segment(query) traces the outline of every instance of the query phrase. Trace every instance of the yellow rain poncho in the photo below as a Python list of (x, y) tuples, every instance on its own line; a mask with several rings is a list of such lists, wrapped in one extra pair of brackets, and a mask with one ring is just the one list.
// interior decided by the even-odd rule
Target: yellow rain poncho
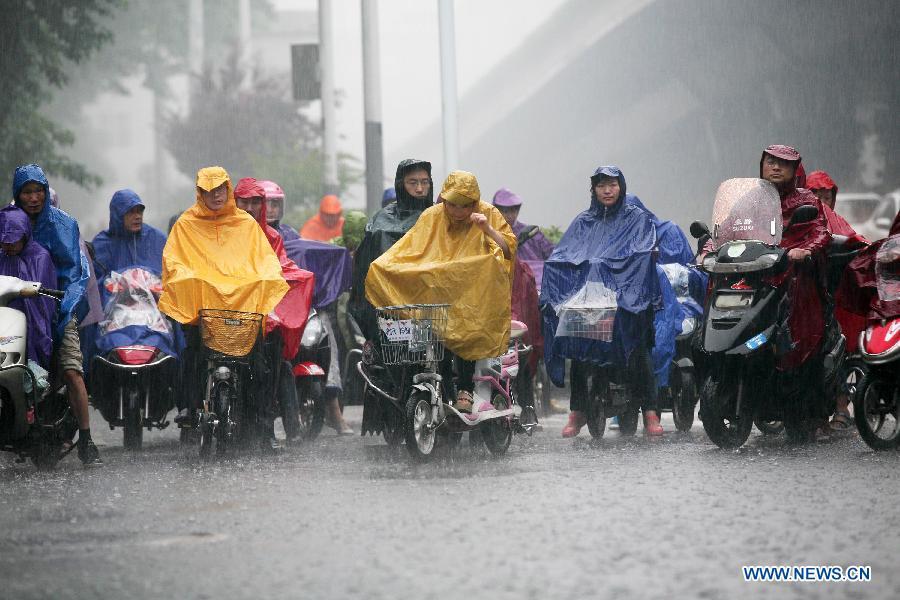
[[(512, 260), (505, 259), (501, 247), (471, 222), (454, 226), (441, 203), (424, 211), (416, 223), (398, 242), (372, 263), (366, 278), (366, 297), (376, 307), (405, 304), (450, 303), (448, 326), (444, 334), (445, 346), (455, 354), (467, 360), (475, 360), (499, 355), (506, 351), (509, 337)], [(502, 235), (514, 257), (516, 246), (515, 235), (498, 210), (491, 205), (481, 201), (475, 177), (469, 173), (456, 171), (450, 174), (440, 195), (445, 201), (460, 204), (477, 203), (475, 211), (484, 214), (493, 228)]]
[(220, 167), (206, 167), (197, 173), (197, 187), (209, 191), (223, 184), (227, 184), (227, 201), (219, 211), (211, 211), (203, 202), (198, 188), (195, 205), (183, 213), (172, 228), (163, 252), (162, 269), (163, 291), (158, 308), (178, 322), (189, 325), (197, 321), (199, 309), (220, 309), (269, 314), (290, 288), (283, 277), (279, 260), (255, 219), (248, 213), (236, 207), (232, 184), (226, 171)]

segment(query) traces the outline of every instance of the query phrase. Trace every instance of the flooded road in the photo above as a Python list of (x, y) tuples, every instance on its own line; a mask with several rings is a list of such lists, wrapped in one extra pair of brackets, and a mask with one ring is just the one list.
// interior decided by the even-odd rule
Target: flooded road
[[(30, 464), (16, 464), (8, 453), (0, 458), (0, 598), (470, 598), (837, 598), (900, 598), (900, 580), (895, 559), (900, 543), (900, 514), (896, 501), (899, 452), (874, 454), (855, 436), (795, 449), (785, 447), (783, 438), (764, 438), (756, 433), (741, 452), (720, 451), (708, 441), (699, 422), (689, 435), (676, 435), (669, 414), (662, 420), (667, 433), (663, 440), (625, 439), (610, 431), (601, 443), (591, 443), (586, 429), (574, 441), (560, 438), (565, 416), (553, 416), (534, 437), (516, 436), (507, 457), (497, 460), (463, 440), (459, 450), (428, 465), (413, 465), (403, 448), (392, 452), (380, 438), (339, 437), (327, 428), (316, 442), (275, 456), (248, 454), (210, 462), (200, 461), (195, 448), (181, 449), (175, 428), (145, 435), (145, 450), (136, 456), (122, 450), (120, 429), (110, 433), (96, 411), (92, 419), (106, 467), (86, 472), (72, 456), (51, 473), (37, 473)], [(742, 565), (871, 565), (872, 582), (752, 583), (743, 581)], [(358, 431), (362, 408), (347, 407), (348, 422)]]

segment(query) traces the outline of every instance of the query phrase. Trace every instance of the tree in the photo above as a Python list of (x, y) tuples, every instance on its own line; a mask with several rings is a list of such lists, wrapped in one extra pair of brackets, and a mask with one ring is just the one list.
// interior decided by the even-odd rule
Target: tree
[(122, 5), (122, 0), (81, 0), (77, 2), (62, 0), (9, 0), (3, 5), (4, 14), (0, 24), (0, 113), (0, 171), (10, 175), (17, 165), (36, 161), (49, 173), (72, 181), (84, 187), (91, 187), (100, 183), (100, 179), (83, 165), (63, 154), (62, 149), (72, 145), (74, 138), (72, 134), (42, 113), (41, 108), (52, 98), (52, 91), (66, 86), (72, 65), (82, 63), (112, 38), (107, 19)]
[[(245, 176), (276, 181), (285, 191), (293, 213), (287, 220), (296, 220), (318, 201), (324, 188), (322, 177), (323, 161), (319, 148), (321, 144), (321, 128), (305, 117), (290, 98), (284, 78), (264, 77), (256, 70), (251, 73), (252, 85), (250, 91), (240, 91), (237, 86), (244, 76), (234, 51), (219, 71), (207, 67), (190, 101), (190, 112), (183, 117), (171, 114), (166, 120), (166, 138), (168, 148), (182, 172), (193, 179), (199, 167), (219, 165), (227, 169), (233, 181)], [(362, 172), (349, 155), (341, 154), (339, 158), (339, 183), (341, 191), (360, 179)]]

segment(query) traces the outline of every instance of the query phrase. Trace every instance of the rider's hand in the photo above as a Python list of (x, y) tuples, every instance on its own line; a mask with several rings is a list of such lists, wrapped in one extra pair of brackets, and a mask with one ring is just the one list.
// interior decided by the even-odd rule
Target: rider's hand
[(805, 249), (795, 248), (788, 251), (788, 257), (790, 260), (799, 262), (805, 260), (811, 256), (811, 251)]
[(484, 232), (487, 232), (490, 226), (489, 225), (487, 217), (481, 213), (475, 212), (470, 215), (470, 221), (474, 224), (480, 229)]

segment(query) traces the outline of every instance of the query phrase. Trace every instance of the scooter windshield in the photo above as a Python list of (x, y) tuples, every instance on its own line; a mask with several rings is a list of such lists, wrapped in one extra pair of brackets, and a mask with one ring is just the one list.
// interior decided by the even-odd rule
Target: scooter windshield
[(108, 295), (108, 299), (104, 308), (104, 318), (99, 324), (100, 334), (104, 335), (131, 326), (141, 326), (157, 332), (171, 336), (173, 333), (170, 325), (158, 309), (157, 300), (162, 290), (161, 281), (159, 277), (147, 270), (135, 267), (127, 269), (120, 273), (115, 271), (111, 272), (103, 282)]
[(727, 242), (739, 240), (751, 240), (763, 242), (770, 245), (778, 245), (781, 240), (783, 228), (779, 195), (774, 185), (764, 180), (755, 178), (737, 178), (724, 181), (718, 188), (713, 209), (712, 240), (714, 248), (718, 248)]
[(900, 300), (900, 234), (895, 234), (883, 242), (876, 255), (875, 267), (876, 283), (879, 299), (884, 302)]

